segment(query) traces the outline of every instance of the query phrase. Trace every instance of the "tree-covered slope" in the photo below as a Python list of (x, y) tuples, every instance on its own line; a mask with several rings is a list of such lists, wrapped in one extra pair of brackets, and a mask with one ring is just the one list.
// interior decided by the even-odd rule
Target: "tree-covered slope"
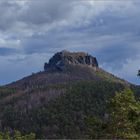
[[(24, 133), (30, 133), (32, 132), (36, 134), (37, 138), (87, 138), (87, 131), (88, 129), (86, 125), (86, 118), (90, 116), (98, 118), (104, 120), (106, 112), (106, 104), (108, 100), (114, 96), (116, 91), (122, 91), (126, 86), (120, 83), (111, 82), (107, 81), (92, 81), (88, 82), (81, 81), (83, 82), (78, 82), (69, 84), (51, 85), (43, 89), (37, 90), (41, 94), (37, 94), (33, 91), (25, 94), (20, 97), (15, 98), (11, 100), (1, 107), (1, 113), (0, 117), (1, 121), (1, 129), (5, 129), (10, 128), (19, 130)], [(57, 94), (57, 97), (53, 97), (49, 101), (46, 95), (50, 89), (52, 94), (54, 89)]]

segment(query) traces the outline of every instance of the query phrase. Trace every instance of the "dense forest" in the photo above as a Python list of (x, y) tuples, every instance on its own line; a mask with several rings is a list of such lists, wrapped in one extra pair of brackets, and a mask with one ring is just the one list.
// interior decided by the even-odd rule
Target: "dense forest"
[[(36, 138), (52, 138), (54, 139), (59, 138), (63, 139), (67, 138), (139, 138), (140, 136), (140, 116), (139, 118), (140, 112), (139, 87), (132, 86), (128, 87), (120, 83), (111, 82), (107, 81), (84, 81), (68, 84), (60, 84), (52, 85), (45, 87), (39, 89), (40, 92), (44, 90), (46, 91), (50, 88), (57, 91), (64, 89), (62, 94), (60, 94), (56, 97), (48, 101), (44, 96), (40, 97), (38, 96), (40, 103), (38, 103), (34, 99), (34, 106), (31, 106), (30, 102), (32, 97), (32, 91), (20, 97), (17, 96), (5, 104), (1, 102), (0, 112), (1, 111), (0, 117), (1, 123), (0, 127), (3, 133), (10, 133), (10, 137), (14, 135), (14, 130), (18, 130), (20, 134), (19, 137), (22, 135), (26, 137), (26, 135), (32, 137), (36, 136)], [(26, 101), (26, 105), (21, 107), (16, 104), (20, 101)], [(17, 90), (15, 89), (10, 89), (12, 90), (11, 94)], [(2, 93), (0, 99), (2, 99), (4, 95)]]

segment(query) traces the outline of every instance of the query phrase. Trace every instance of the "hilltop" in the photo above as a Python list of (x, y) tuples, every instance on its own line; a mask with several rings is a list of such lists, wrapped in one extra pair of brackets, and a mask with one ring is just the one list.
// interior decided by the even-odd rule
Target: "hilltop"
[(101, 68), (100, 68), (97, 60), (96, 57), (95, 57), (84, 52), (74, 52), (62, 51), (56, 53), (50, 58), (48, 63), (45, 62), (44, 67), (44, 71), (38, 72), (24, 78), (20, 80), (7, 85), (9, 87), (15, 87), (25, 89), (32, 89), (36, 87), (37, 86), (46, 86), (49, 84), (57, 84), (73, 82), (80, 81), (102, 81), (102, 80), (114, 82), (119, 83), (121, 83), (125, 85), (130, 85), (130, 83), (113, 75), (113, 74), (107, 72)]
[(61, 51), (63, 52), (59, 52), (54, 55), (49, 61), (49, 63), (45, 63), (44, 68), (45, 71), (54, 70), (61, 70), (66, 69), (64, 68), (68, 65), (82, 65), (96, 67), (98, 68), (98, 63), (96, 57), (94, 57), (86, 53), (82, 52), (75, 52)]

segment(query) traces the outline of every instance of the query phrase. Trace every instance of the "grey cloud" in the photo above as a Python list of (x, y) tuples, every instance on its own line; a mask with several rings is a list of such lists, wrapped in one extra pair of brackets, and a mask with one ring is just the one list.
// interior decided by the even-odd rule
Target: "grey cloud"
[[(15, 70), (13, 67), (13, 72), (22, 69), (19, 75), (21, 76), (25, 69), (21, 65), (21, 63), (26, 66), (30, 59), (34, 62), (38, 57), (38, 63), (33, 66), (28, 70), (33, 70), (41, 68), (42, 63), (46, 60), (44, 55), (42, 59), (40, 57), (44, 52), (52, 54), (55, 52), (65, 49), (73, 51), (84, 51), (89, 52), (97, 57), (102, 65), (105, 63), (115, 71), (116, 69), (125, 70), (119, 67), (123, 67), (125, 63), (126, 65), (128, 60), (136, 60), (140, 52), (139, 43), (140, 45), (140, 38), (139, 36), (140, 32), (140, 28), (139, 24), (140, 20), (139, 16), (140, 14), (139, 6), (140, 3), (135, 3), (134, 1), (128, 2), (124, 1), (113, 3), (113, 0), (108, 2), (103, 1), (98, 4), (90, 4), (89, 1), (71, 0), (72, 1), (62, 0), (50, 0), (32, 1), (32, 0), (20, 5), (19, 2), (13, 1), (4, 1), (0, 2), (0, 28), (1, 34), (7, 34), (6, 39), (9, 38), (15, 40), (20, 40), (20, 49), (12, 49), (8, 46), (0, 48), (0, 56), (5, 56), (14, 55), (9, 59), (1, 61), (6, 69), (8, 66), (12, 66), (12, 61), (17, 64)], [(14, 59), (14, 56), (16, 54), (25, 55), (25, 58)], [(5, 72), (0, 71), (0, 74)], [(6, 37), (0, 36), (4, 39)], [(4, 61), (7, 63), (4, 65)], [(9, 78), (13, 80), (13, 77)]]
[(29, 1), (28, 7), (27, 8), (25, 12), (24, 10), (22, 14), (21, 12), (21, 17), (20, 19), (24, 22), (30, 23), (33, 24), (42, 24), (56, 22), (57, 20), (60, 21), (58, 20), (62, 20), (67, 17), (68, 17), (70, 12), (71, 12), (73, 8), (72, 3), (72, 1), (60, 0), (43, 0), (41, 1)]
[(14, 54), (18, 53), (17, 52), (17, 50), (15, 49), (10, 48), (6, 48), (2, 47), (1, 49), (0, 47), (0, 55), (3, 56)]
[(14, 27), (14, 23), (17, 21), (17, 11), (18, 11), (20, 7), (15, 3), (10, 2), (12, 1), (7, 1), (1, 0), (0, 3), (0, 30), (2, 31), (9, 30), (13, 25)]

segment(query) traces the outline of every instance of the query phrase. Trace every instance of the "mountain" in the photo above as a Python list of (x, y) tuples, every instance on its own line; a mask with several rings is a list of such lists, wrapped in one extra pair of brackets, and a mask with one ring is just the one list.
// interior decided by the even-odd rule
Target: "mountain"
[(109, 73), (100, 68), (98, 62), (96, 58), (86, 53), (82, 52), (73, 52), (63, 51), (55, 54), (50, 58), (49, 62), (44, 64), (44, 71), (35, 73), (20, 80), (4, 86), (0, 86), (0, 130), (12, 130), (16, 129), (26, 134), (32, 132), (36, 134), (36, 138), (87, 138), (85, 118), (89, 116), (94, 116), (99, 118), (103, 120), (105, 116), (107, 110), (106, 105), (107, 101), (114, 96), (116, 91), (120, 91), (127, 87), (132, 89), (136, 96), (137, 100), (140, 100), (140, 87), (132, 84)]
[(49, 84), (58, 84), (71, 82), (82, 81), (101, 81), (103, 80), (110, 81), (123, 84), (130, 85), (130, 83), (111, 74), (105, 71), (98, 66), (98, 62), (96, 58), (86, 53), (82, 52), (73, 52), (63, 51), (55, 54), (54, 55), (52, 58), (50, 58), (49, 62), (44, 64), (44, 71), (36, 73), (34, 73), (31, 75), (20, 80), (7, 85), (9, 87), (13, 87), (25, 89), (31, 89), (36, 87), (37, 86), (46, 86)]

